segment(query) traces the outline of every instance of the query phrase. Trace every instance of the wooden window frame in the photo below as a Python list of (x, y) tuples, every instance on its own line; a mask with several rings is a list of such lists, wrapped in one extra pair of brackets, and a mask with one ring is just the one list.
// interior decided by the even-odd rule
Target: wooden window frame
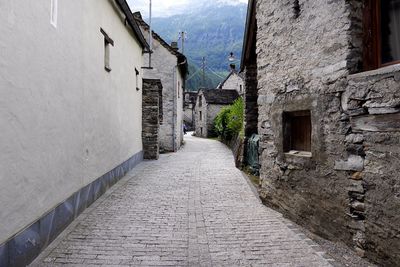
[(109, 46), (114, 46), (114, 42), (102, 28), (100, 28), (100, 32), (103, 34), (104, 38), (104, 68), (107, 72), (111, 72), (112, 68), (111, 70), (111, 47)]
[[(293, 151), (306, 152), (312, 152), (312, 118), (310, 110), (302, 110), (304, 111), (286, 112), (283, 113), (283, 149), (285, 153)], [(298, 126), (298, 123), (301, 122), (300, 120), (304, 120), (305, 117), (308, 121), (307, 125), (302, 124), (303, 129), (298, 129), (300, 128), (292, 129), (296, 126)], [(294, 135), (299, 132), (303, 132), (302, 134), (302, 138), (298, 139)], [(307, 140), (301, 140), (304, 136), (308, 136)], [(298, 145), (304, 147), (303, 149), (299, 149)], [(299, 145), (299, 141), (306, 141)], [(296, 122), (296, 118), (303, 118), (301, 119)]]
[(400, 60), (396, 60), (391, 62), (386, 63), (382, 63), (381, 45), (381, 0), (364, 0), (363, 21), (363, 67), (364, 71), (368, 71), (392, 65), (399, 64)]

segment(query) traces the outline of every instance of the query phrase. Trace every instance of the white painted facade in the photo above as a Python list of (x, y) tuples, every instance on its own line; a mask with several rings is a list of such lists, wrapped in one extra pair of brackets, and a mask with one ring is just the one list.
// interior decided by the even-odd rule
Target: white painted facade
[[(160, 126), (160, 131), (159, 135), (160, 141), (160, 150), (163, 152), (171, 152), (179, 150), (183, 142), (183, 107), (184, 99), (183, 95), (184, 89), (184, 80), (185, 74), (181, 72), (178, 63), (178, 57), (172, 53), (156, 39), (153, 39), (153, 50), (151, 64), (151, 69), (144, 69), (144, 78), (153, 79), (160, 79), (163, 86), (162, 103), (163, 101), (163, 120)], [(148, 38), (148, 31), (143, 27), (141, 27), (142, 32), (145, 37)], [(144, 63), (148, 68), (148, 54), (144, 54)]]
[[(0, 244), (39, 218), (80, 189), (142, 150), (142, 90), (136, 91), (136, 83), (141, 89), (142, 73), (142, 48), (129, 27), (124, 24), (125, 17), (112, 0), (59, 0), (56, 8), (48, 1), (0, 0), (0, 54), (0, 151)], [(115, 43), (110, 49), (110, 65), (113, 71), (107, 72), (104, 68), (104, 37), (100, 31), (101, 27)], [(135, 68), (141, 73), (136, 77)]]

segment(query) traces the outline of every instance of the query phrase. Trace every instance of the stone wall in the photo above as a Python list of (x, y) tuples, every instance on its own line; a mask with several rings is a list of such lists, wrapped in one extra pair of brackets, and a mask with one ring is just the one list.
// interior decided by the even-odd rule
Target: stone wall
[[(397, 72), (370, 77), (372, 73), (349, 75), (360, 71), (361, 61), (362, 27), (361, 23), (362, 1), (322, 1), (300, 0), (300, 9), (295, 8), (295, 0), (257, 1), (257, 27), (258, 101), (259, 109), (258, 130), (261, 137), (260, 147), (261, 175), (261, 196), (266, 204), (276, 207), (292, 219), (324, 237), (345, 242), (360, 254), (388, 265), (396, 265), (399, 261), (400, 232), (398, 211), (400, 206), (399, 191), (400, 183), (398, 174), (399, 142), (398, 105), (399, 89)], [(287, 138), (284, 134), (284, 112), (309, 111), (311, 115), (311, 154), (286, 153), (283, 146)], [(251, 133), (251, 124), (247, 118), (246, 136)], [(253, 69), (245, 82), (250, 79)], [(246, 106), (246, 117), (249, 112)], [(387, 115), (374, 115), (383, 113)]]
[(159, 154), (160, 150), (159, 147), (160, 113), (160, 109), (162, 110), (160, 98), (162, 97), (162, 85), (160, 80), (155, 80), (143, 79), (143, 95), (142, 116), (143, 120), (142, 127), (142, 133), (143, 145), (144, 159), (153, 160), (159, 158)]
[(347, 172), (348, 177), (353, 180), (352, 185), (349, 189), (350, 206), (349, 212), (353, 219), (354, 242), (358, 249), (366, 250), (370, 257), (381, 259), (384, 264), (395, 266), (400, 262), (400, 178), (399, 172), (400, 154), (400, 85), (399, 80), (400, 72), (391, 68), (381, 70), (351, 75), (346, 90), (342, 96), (342, 105), (344, 113), (343, 120), (349, 123), (350, 129), (346, 137), (345, 145), (349, 155), (360, 166), (351, 166), (345, 165), (343, 169)]
[(225, 82), (222, 86), (221, 89), (226, 90), (236, 90), (240, 95), (243, 94), (244, 90), (244, 82), (242, 78), (235, 72), (233, 72), (230, 76)]
[(195, 121), (195, 132), (196, 136), (201, 137), (207, 137), (207, 118), (208, 120), (207, 113), (207, 104), (204, 96), (203, 91), (200, 90), (197, 97), (195, 109), (195, 117), (194, 115)]

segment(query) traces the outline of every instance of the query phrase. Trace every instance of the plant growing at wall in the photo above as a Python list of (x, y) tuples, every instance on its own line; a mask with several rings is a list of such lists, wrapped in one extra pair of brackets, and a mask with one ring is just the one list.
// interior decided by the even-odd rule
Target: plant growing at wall
[(234, 137), (238, 135), (243, 135), (244, 106), (244, 102), (242, 98), (238, 98), (233, 104), (222, 109), (217, 116), (214, 122), (214, 130), (217, 135), (223, 140), (230, 141)]

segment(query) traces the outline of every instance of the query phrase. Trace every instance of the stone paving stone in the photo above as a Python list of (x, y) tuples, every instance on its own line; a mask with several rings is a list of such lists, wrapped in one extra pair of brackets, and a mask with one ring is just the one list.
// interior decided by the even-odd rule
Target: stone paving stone
[(159, 161), (144, 162), (83, 213), (70, 227), (39, 256), (32, 266), (308, 266), (331, 266), (332, 260), (326, 258), (319, 246), (299, 232), (296, 227), (278, 213), (264, 206), (259, 200), (240, 171), (235, 168), (232, 152), (219, 142), (191, 137), (186, 137), (186, 145), (179, 153), (162, 155)]

